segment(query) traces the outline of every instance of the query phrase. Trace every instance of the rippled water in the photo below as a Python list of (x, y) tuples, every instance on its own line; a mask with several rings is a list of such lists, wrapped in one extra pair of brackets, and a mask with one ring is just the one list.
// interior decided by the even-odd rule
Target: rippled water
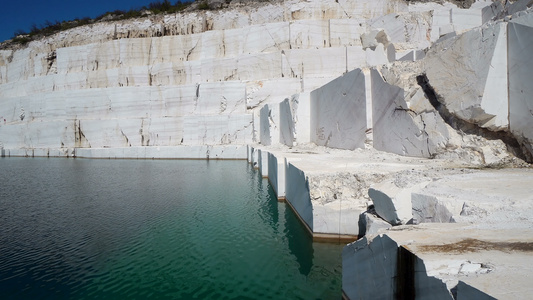
[(0, 163), (0, 299), (283, 299), (341, 299), (341, 245), (313, 243), (288, 206), (277, 202), (271, 187), (245, 161), (118, 160), (50, 159), (42, 158), (1, 158)]

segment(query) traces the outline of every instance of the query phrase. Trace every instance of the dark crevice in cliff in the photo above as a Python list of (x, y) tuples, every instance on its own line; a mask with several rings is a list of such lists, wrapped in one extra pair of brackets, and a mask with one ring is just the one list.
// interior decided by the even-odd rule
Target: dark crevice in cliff
[(518, 141), (516, 137), (509, 132), (501, 131), (492, 131), (461, 119), (452, 114), (440, 100), (443, 96), (438, 95), (430, 84), (426, 74), (417, 75), (417, 82), (424, 92), (426, 97), (445, 122), (454, 129), (463, 133), (480, 136), (489, 140), (501, 140), (507, 146), (507, 150), (515, 156), (530, 163), (533, 163), (533, 157), (524, 145)]

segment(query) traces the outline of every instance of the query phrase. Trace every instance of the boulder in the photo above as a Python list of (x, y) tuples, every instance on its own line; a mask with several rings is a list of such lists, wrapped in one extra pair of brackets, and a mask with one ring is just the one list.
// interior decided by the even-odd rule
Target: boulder
[(375, 211), (379, 216), (392, 225), (396, 225), (407, 224), (413, 218), (412, 209), (411, 196), (412, 192), (422, 188), (430, 182), (424, 182), (408, 187), (399, 186), (394, 180), (387, 180), (373, 186), (369, 189), (368, 194), (374, 204)]

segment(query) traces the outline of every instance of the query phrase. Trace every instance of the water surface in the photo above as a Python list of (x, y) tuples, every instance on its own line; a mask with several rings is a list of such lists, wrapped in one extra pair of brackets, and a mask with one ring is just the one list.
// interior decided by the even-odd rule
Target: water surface
[(282, 299), (341, 299), (341, 245), (313, 243), (286, 203), (277, 203), (272, 189), (266, 181), (244, 161), (136, 160), (97, 160), (48, 158), (1, 158), (0, 164), (0, 299)]

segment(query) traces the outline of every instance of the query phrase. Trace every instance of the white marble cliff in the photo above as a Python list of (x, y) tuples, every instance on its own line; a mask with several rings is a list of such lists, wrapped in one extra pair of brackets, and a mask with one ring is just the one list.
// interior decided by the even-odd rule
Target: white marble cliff
[[(119, 21), (100, 22), (64, 31), (21, 47), (0, 49), (0, 147), (2, 156), (53, 156), (103, 158), (179, 158), (246, 159), (269, 180), (280, 201), (287, 201), (314, 239), (350, 241), (343, 252), (343, 291), (346, 299), (391, 299), (395, 297), (458, 299), (479, 298), (524, 299), (533, 292), (526, 279), (533, 273), (519, 266), (533, 265), (533, 173), (529, 167), (533, 160), (533, 51), (533, 4), (530, 0), (508, 1), (302, 0), (232, 1), (228, 4), (213, 0), (207, 2), (223, 7), (215, 10), (198, 10)], [(492, 285), (497, 280), (505, 287)]]

